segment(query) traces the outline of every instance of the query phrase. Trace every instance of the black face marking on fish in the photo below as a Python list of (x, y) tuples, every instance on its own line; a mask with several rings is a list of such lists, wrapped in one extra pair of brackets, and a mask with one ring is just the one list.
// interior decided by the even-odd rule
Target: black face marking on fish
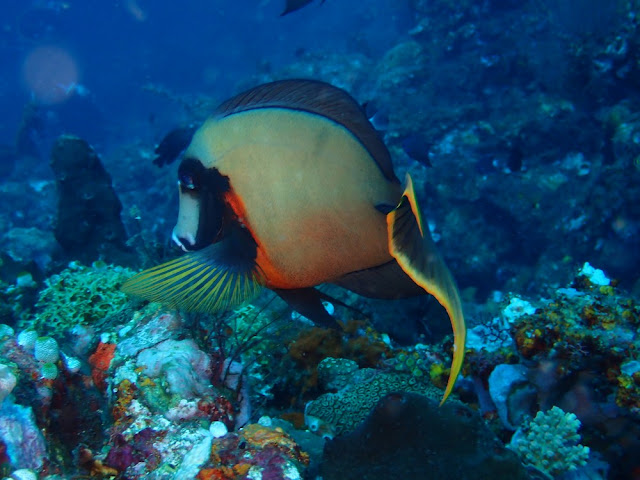
[(195, 245), (188, 246), (190, 250), (199, 250), (221, 239), (223, 227), (230, 214), (229, 210), (224, 201), (224, 194), (230, 190), (229, 179), (214, 168), (206, 169), (200, 160), (188, 157), (183, 160), (178, 169), (178, 179), (181, 195), (188, 195), (197, 200), (199, 211), (198, 228), (195, 237)]
[(185, 158), (181, 163), (178, 169), (178, 179), (181, 193), (189, 194), (198, 192), (202, 188), (204, 176), (206, 178), (206, 170), (202, 163), (198, 160), (193, 158)]

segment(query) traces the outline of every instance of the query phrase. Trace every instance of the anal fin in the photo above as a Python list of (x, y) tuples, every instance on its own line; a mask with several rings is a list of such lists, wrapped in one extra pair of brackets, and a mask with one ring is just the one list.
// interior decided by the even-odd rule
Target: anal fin
[(274, 290), (276, 294), (282, 298), (291, 308), (309, 319), (319, 326), (330, 328), (339, 329), (340, 327), (335, 318), (329, 314), (322, 303), (322, 299), (326, 299), (325, 295), (313, 288), (302, 288), (298, 289), (280, 289)]
[(457, 287), (453, 278), (430, 235), (428, 228), (424, 229), (411, 178), (407, 174), (406, 187), (400, 202), (396, 208), (387, 215), (388, 239), (389, 250), (405, 273), (428, 293), (435, 297), (446, 310), (452, 325), (454, 336), (454, 349), (450, 375), (442, 401), (443, 403), (450, 394), (461, 370), (464, 357), (466, 334), (466, 329), (462, 307)]

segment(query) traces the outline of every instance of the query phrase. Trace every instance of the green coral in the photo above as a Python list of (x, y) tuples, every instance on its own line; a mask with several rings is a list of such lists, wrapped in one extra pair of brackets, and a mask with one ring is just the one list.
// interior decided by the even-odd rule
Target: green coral
[(354, 372), (359, 369), (357, 362), (349, 359), (328, 357), (320, 362), (317, 368), (319, 382), (322, 384), (324, 388), (331, 390), (340, 390), (348, 385)]
[(135, 272), (129, 269), (100, 262), (94, 262), (91, 267), (72, 262), (69, 267), (57, 274), (50, 277), (45, 281), (45, 287), (41, 290), (36, 306), (36, 314), (23, 328), (27, 327), (53, 334), (60, 333), (77, 324), (92, 324), (109, 316), (120, 312), (128, 302), (127, 297), (120, 289), (121, 284)]
[(370, 369), (361, 369), (353, 373), (348, 386), (336, 393), (329, 393), (322, 395), (308, 404), (305, 410), (305, 420), (312, 431), (329, 432), (334, 435), (339, 435), (353, 431), (369, 414), (378, 401), (386, 395), (393, 392), (409, 392), (421, 394), (437, 401), (441, 400), (442, 392), (431, 384), (420, 381), (410, 374), (392, 373), (383, 373)]
[(580, 439), (578, 432), (581, 424), (575, 414), (566, 412), (555, 406), (550, 410), (537, 413), (535, 417), (525, 428), (515, 433), (508, 447), (514, 450), (525, 464), (532, 466), (551, 478), (559, 474), (576, 469), (581, 466), (585, 465), (589, 455), (589, 448), (578, 443)]

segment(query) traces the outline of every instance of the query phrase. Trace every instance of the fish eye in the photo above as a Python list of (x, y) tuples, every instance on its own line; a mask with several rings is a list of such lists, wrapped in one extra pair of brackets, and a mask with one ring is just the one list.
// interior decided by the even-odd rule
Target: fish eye
[(178, 169), (178, 184), (182, 190), (194, 192), (200, 189), (203, 185), (202, 179), (203, 179), (205, 173), (204, 168), (198, 160), (191, 158), (186, 158), (181, 164)]

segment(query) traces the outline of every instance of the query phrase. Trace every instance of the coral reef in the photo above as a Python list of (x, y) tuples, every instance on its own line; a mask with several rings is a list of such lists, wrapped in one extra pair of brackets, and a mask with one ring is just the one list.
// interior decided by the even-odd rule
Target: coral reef
[(296, 480), (303, 478), (303, 473), (309, 462), (309, 456), (279, 427), (268, 426), (268, 422), (261, 422), (267, 424), (249, 424), (236, 433), (229, 433), (213, 440), (210, 452), (210, 456), (201, 469), (196, 478), (200, 480), (239, 480), (247, 478), (266, 478)]
[(318, 327), (302, 330), (298, 335), (289, 345), (288, 355), (293, 359), (296, 365), (304, 370), (307, 374), (303, 377), (302, 394), (316, 389), (318, 380), (318, 365), (326, 358), (342, 358), (354, 361), (361, 367), (375, 367), (390, 353), (390, 348), (383, 340), (381, 335), (362, 321), (350, 320), (345, 324), (343, 332), (332, 329)]
[[(640, 430), (638, 423), (638, 379), (636, 356), (638, 349), (637, 327), (640, 323), (640, 306), (600, 270), (586, 263), (577, 273), (571, 287), (557, 289), (550, 298), (536, 301), (513, 297), (498, 315), (471, 329), (475, 335), (470, 343), (463, 384), (472, 387), (481, 410), (489, 419), (495, 411), (500, 424), (496, 429), (519, 430), (538, 412), (558, 407), (577, 416), (582, 425), (583, 438), (586, 445), (604, 455), (604, 460), (613, 466), (613, 470), (628, 471), (635, 465), (626, 450), (613, 447), (620, 442), (640, 447), (634, 437)], [(625, 434), (612, 425), (624, 425)], [(604, 372), (598, 376), (591, 372)]]
[[(88, 307), (77, 299), (92, 297), (79, 279), (112, 277), (116, 287), (123, 269), (97, 265), (94, 269), (75, 265), (61, 274), (65, 281), (48, 281), (44, 292), (58, 284), (59, 300), (70, 294), (77, 300), (65, 318), (76, 320), (56, 324), (56, 337), (43, 335), (42, 325), (17, 332), (5, 325), (0, 331), (0, 388), (5, 404), (31, 410), (30, 431), (48, 445), (37, 465), (20, 463), (26, 450), (13, 444), (5, 472), (25, 467), (41, 474), (75, 471), (98, 476), (125, 476), (129, 478), (195, 478), (240, 479), (256, 477), (299, 478), (319, 468), (325, 478), (359, 478), (368, 461), (383, 475), (412, 474), (424, 468), (423, 460), (436, 467), (436, 479), (445, 462), (480, 465), (476, 471), (525, 478), (514, 454), (503, 449), (498, 439), (508, 443), (518, 452), (536, 451), (531, 439), (539, 427), (530, 427), (526, 417), (556, 405), (564, 410), (567, 427), (582, 421), (583, 444), (596, 453), (584, 467), (576, 456), (576, 473), (596, 468), (628, 471), (633, 460), (614, 447), (639, 433), (636, 410), (638, 363), (633, 355), (640, 309), (601, 271), (588, 265), (578, 271), (571, 288), (560, 288), (550, 299), (538, 300), (521, 296), (495, 297), (495, 313), (473, 328), (464, 373), (457, 392), (462, 400), (477, 405), (479, 413), (472, 413), (457, 400), (438, 409), (451, 339), (437, 346), (420, 344), (401, 347), (360, 320), (347, 322), (342, 335), (282, 318), (281, 306), (247, 306), (215, 319), (192, 319), (148, 305), (131, 315), (113, 300), (109, 310), (97, 309), (89, 322), (77, 313)], [(457, 461), (443, 460), (455, 449), (445, 442), (437, 450), (423, 432), (441, 430), (466, 441)], [(296, 422), (296, 428), (274, 419), (254, 424), (256, 416), (267, 412)], [(522, 456), (524, 463), (544, 471), (541, 451)], [(332, 440), (324, 452), (305, 435)], [(586, 378), (584, 371), (605, 369), (607, 377)], [(545, 475), (561, 475), (561, 467), (548, 463)], [(549, 434), (557, 443), (568, 437), (557, 429)], [(299, 403), (305, 397), (308, 401), (302, 420)], [(622, 423), (626, 435), (610, 425)], [(494, 452), (492, 460), (483, 455), (486, 451)]]

